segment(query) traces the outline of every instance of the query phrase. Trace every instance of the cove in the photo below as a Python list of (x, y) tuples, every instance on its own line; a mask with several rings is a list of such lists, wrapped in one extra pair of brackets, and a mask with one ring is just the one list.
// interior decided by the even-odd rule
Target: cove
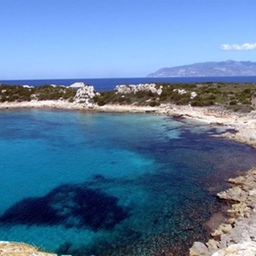
[(0, 187), (2, 198), (0, 208), (0, 232), (1, 240), (20, 241), (42, 247), (46, 250), (61, 254), (84, 255), (160, 255), (171, 252), (175, 255), (187, 255), (188, 249), (195, 240), (206, 241), (210, 231), (205, 224), (212, 214), (221, 211), (223, 206), (216, 198), (216, 193), (227, 188), (226, 180), (256, 165), (255, 148), (222, 138), (212, 138), (211, 134), (222, 133), (225, 129), (181, 118), (176, 119), (160, 115), (143, 114), (89, 113), (55, 110), (32, 110), (1, 110), (0, 115), (0, 164), (2, 183)]

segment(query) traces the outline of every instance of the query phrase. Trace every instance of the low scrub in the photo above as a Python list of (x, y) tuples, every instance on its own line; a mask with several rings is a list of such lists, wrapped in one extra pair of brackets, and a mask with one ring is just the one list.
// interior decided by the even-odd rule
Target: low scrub
[(25, 101), (29, 101), (33, 99), (38, 100), (53, 100), (64, 99), (72, 101), (73, 97), (75, 96), (76, 92), (74, 89), (66, 87), (55, 86), (49, 85), (44, 85), (37, 87), (33, 87), (29, 88), (17, 85), (11, 85), (1, 84), (0, 87), (0, 101), (3, 102), (7, 101), (8, 102), (16, 101), (18, 102)]
[[(144, 106), (157, 106), (161, 104), (168, 104), (187, 105), (203, 107), (203, 106), (220, 105), (235, 111), (247, 112), (253, 110), (252, 98), (256, 93), (256, 83), (221, 83), (208, 82), (204, 83), (196, 83), (192, 84), (182, 83), (156, 83), (156, 89), (161, 88), (162, 92), (161, 94), (153, 93), (150, 91), (142, 91), (126, 93), (122, 94), (115, 91), (109, 91), (101, 92), (99, 96), (94, 97), (94, 102), (101, 106), (108, 104), (134, 104)], [(64, 99), (73, 102), (76, 90), (66, 87), (46, 85), (30, 88), (26, 88), (22, 86), (12, 86), (4, 84), (0, 84), (0, 102), (11, 101), (29, 101), (33, 99), (42, 100), (49, 100)]]

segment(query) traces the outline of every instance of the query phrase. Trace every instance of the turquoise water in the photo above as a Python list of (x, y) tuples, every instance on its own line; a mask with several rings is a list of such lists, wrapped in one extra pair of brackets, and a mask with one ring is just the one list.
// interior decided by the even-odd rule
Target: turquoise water
[(163, 251), (172, 252), (176, 255), (187, 255), (188, 249), (196, 239), (204, 242), (210, 232), (204, 224), (214, 212), (220, 211), (222, 206), (214, 195), (219, 191), (227, 188), (226, 178), (237, 175), (237, 171), (244, 171), (256, 165), (255, 150), (248, 146), (224, 139), (210, 137), (212, 133), (223, 132), (222, 129), (183, 119), (173, 119), (162, 115), (132, 114), (90, 113), (62, 111), (32, 110), (2, 110), (0, 114), (0, 167), (1, 171), (0, 240), (19, 241), (41, 246), (46, 250), (64, 254), (83, 255), (163, 255)]

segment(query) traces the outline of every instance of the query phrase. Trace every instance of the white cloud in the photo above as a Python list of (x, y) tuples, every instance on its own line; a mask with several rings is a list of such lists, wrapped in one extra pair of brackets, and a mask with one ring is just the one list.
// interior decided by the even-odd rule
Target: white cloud
[(223, 50), (251, 50), (256, 49), (256, 43), (245, 43), (241, 45), (235, 44), (223, 44), (219, 47)]

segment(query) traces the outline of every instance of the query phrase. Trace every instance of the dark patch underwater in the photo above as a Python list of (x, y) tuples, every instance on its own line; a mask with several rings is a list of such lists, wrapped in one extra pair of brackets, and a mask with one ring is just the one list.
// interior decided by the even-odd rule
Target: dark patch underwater
[(118, 205), (118, 199), (101, 191), (87, 188), (83, 185), (62, 185), (50, 192), (50, 193), (43, 197), (37, 198), (27, 198), (17, 203), (5, 211), (5, 212), (0, 218), (0, 223), (5, 224), (42, 225), (63, 225), (67, 228), (77, 227), (78, 228), (89, 228), (95, 231), (102, 229), (110, 230), (114, 228), (114, 226), (124, 220), (129, 216), (129, 212)]

